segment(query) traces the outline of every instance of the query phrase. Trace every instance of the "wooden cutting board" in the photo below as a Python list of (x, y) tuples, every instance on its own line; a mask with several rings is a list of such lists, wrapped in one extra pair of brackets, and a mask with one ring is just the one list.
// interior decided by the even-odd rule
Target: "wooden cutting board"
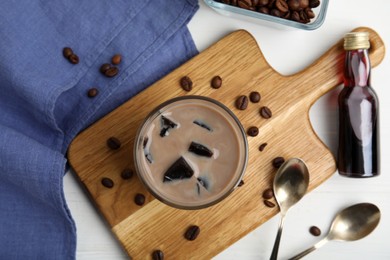
[[(69, 161), (76, 174), (84, 185), (116, 236), (130, 256), (134, 259), (149, 259), (154, 250), (159, 249), (163, 251), (167, 259), (208, 259), (217, 254), (279, 212), (278, 208), (268, 208), (263, 203), (262, 192), (272, 186), (273, 177), (276, 172), (271, 163), (274, 157), (281, 156), (286, 158), (300, 157), (307, 163), (310, 173), (309, 191), (321, 184), (336, 171), (335, 160), (331, 153), (314, 133), (309, 118), (309, 109), (318, 98), (342, 82), (344, 52), (341, 41), (339, 42), (305, 70), (290, 76), (283, 76), (270, 67), (261, 52), (255, 40), (248, 32), (241, 30), (230, 34), (112, 112), (77, 136), (70, 146), (68, 153)], [(260, 134), (256, 137), (248, 137), (249, 147), (249, 162), (244, 178), (245, 184), (234, 191), (228, 198), (216, 205), (205, 209), (193, 211), (175, 209), (165, 205), (150, 195), (135, 176), (129, 180), (122, 180), (121, 175), (122, 169), (133, 168), (133, 142), (136, 131), (141, 122), (154, 107), (169, 99), (187, 94), (207, 96), (219, 100), (232, 110), (246, 128), (258, 125)], [(384, 44), (376, 32), (368, 28), (357, 28), (369, 31), (371, 43), (370, 57), (373, 66), (378, 65), (384, 57), (385, 49)], [(259, 91), (262, 96), (261, 102), (257, 104), (250, 103), (246, 111), (241, 111), (235, 108), (235, 100), (240, 95), (248, 95), (252, 91)], [(199, 237), (194, 241), (188, 241), (182, 236), (189, 225), (198, 225), (201, 230)], [(194, 83), (193, 90), (188, 93), (180, 89), (179, 80), (187, 74)], [(112, 136), (116, 137), (123, 143), (119, 150), (109, 150), (105, 141)], [(214, 75), (219, 75), (223, 80), (223, 86), (218, 90), (210, 88), (210, 81)], [(262, 118), (259, 114), (260, 106), (268, 106), (274, 115), (269, 119)], [(138, 193), (146, 194), (146, 202), (142, 207), (134, 204), (134, 196)], [(110, 177), (114, 182), (114, 188), (108, 189), (101, 184), (102, 177)], [(263, 152), (258, 151), (259, 145), (265, 142), (269, 143)]]

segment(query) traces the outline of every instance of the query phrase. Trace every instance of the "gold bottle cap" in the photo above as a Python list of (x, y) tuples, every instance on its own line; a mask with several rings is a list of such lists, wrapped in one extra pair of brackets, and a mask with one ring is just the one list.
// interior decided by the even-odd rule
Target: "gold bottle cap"
[(344, 39), (344, 49), (347, 50), (365, 49), (369, 49), (370, 47), (369, 36), (368, 32), (353, 32), (345, 34)]

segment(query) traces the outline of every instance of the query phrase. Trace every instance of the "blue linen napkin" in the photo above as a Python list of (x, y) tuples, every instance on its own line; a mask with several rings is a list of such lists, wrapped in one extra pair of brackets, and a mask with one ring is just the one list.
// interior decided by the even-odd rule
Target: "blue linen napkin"
[[(0, 259), (74, 259), (76, 247), (76, 228), (64, 199), (62, 183), (66, 167), (66, 151), (73, 138), (83, 129), (139, 92), (197, 53), (186, 25), (198, 8), (198, 0), (155, 0), (131, 1), (127, 0), (95, 1), (58, 0), (44, 1), (15, 0), (3, 2), (0, 11), (0, 233)], [(116, 77), (108, 78), (98, 71), (102, 63), (109, 63), (112, 55), (120, 53), (123, 61), (118, 65), (120, 72)], [(79, 64), (72, 64), (61, 54), (64, 46), (70, 46), (80, 59)], [(98, 95), (93, 98), (87, 97), (89, 88), (98, 88)]]

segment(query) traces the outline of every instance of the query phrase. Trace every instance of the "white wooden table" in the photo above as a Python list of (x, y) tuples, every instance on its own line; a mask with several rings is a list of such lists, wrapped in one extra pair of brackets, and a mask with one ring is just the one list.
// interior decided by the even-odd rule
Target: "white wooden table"
[[(390, 99), (390, 57), (386, 56), (383, 62), (372, 71), (372, 84), (380, 98), (382, 175), (376, 178), (366, 179), (352, 179), (340, 177), (336, 172), (331, 178), (309, 194), (297, 205), (289, 211), (286, 220), (279, 253), (280, 259), (286, 259), (313, 244), (325, 235), (335, 214), (343, 208), (356, 203), (369, 202), (376, 204), (381, 210), (382, 218), (378, 227), (370, 236), (358, 241), (345, 243), (339, 242), (331, 242), (306, 257), (306, 259), (376, 259), (390, 259), (390, 172)], [(189, 24), (190, 29), (197, 47), (201, 51), (215, 42), (228, 33), (238, 29), (245, 29), (255, 37), (269, 63), (282, 74), (292, 74), (306, 67), (316, 59), (349, 31), (360, 26), (371, 27), (379, 33), (387, 46), (390, 46), (390, 1), (383, 0), (369, 1), (358, 0), (350, 1), (330, 1), (327, 16), (324, 25), (315, 31), (281, 30), (223, 16), (210, 9), (200, 0), (200, 9)], [(73, 174), (67, 173), (64, 180), (65, 197), (77, 226), (77, 259), (127, 259), (126, 255), (76, 179)], [(278, 215), (215, 257), (215, 259), (269, 259), (275, 237), (280, 216)], [(327, 146), (336, 154), (337, 148), (337, 96), (339, 88), (321, 98), (311, 109), (310, 116), (314, 129)], [(307, 231), (312, 224), (320, 227), (323, 233), (320, 237), (314, 237)]]

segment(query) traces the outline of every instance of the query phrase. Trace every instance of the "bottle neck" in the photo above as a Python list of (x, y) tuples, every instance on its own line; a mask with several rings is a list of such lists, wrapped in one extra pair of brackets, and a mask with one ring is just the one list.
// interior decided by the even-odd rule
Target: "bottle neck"
[(359, 49), (353, 50), (346, 51), (344, 71), (344, 87), (353, 87), (357, 86), (361, 87), (365, 87), (370, 85), (370, 73), (371, 67), (367, 49)]

